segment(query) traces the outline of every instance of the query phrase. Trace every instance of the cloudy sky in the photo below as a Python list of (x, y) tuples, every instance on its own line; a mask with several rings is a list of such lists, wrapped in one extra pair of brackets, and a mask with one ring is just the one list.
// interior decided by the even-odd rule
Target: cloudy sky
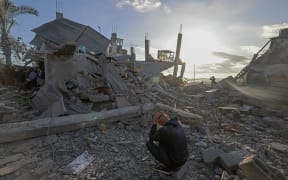
[[(174, 0), (66, 0), (62, 0), (63, 6), (64, 17), (90, 26), (99, 31), (106, 36), (110, 37), (113, 25), (117, 30), (118, 36), (124, 38), (126, 47), (135, 46), (137, 54), (137, 59), (144, 59), (144, 38), (146, 31), (150, 40), (152, 56), (156, 57), (156, 53), (158, 49), (166, 49), (175, 50), (176, 46), (177, 36), (180, 24), (183, 24), (183, 40), (181, 54), (181, 59), (186, 62), (187, 77), (193, 72), (193, 64), (196, 65), (197, 74), (204, 73), (220, 75), (224, 73), (234, 75), (246, 64), (249, 62), (255, 52), (256, 52), (267, 42), (269, 37), (277, 36), (279, 28), (288, 27), (288, 15), (287, 10), (288, 4), (288, 0)], [(34, 35), (30, 30), (44, 23), (55, 19), (56, 4), (56, 0), (13, 0), (16, 5), (28, 5), (37, 9), (41, 14), (37, 17), (27, 15), (17, 17), (18, 24), (13, 28), (13, 35), (23, 37), (24, 42), (28, 42), (32, 39)]]

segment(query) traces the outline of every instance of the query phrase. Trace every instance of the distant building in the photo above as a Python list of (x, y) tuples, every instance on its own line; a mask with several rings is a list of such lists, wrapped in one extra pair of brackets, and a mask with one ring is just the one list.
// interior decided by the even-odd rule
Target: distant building
[(68, 41), (75, 41), (77, 46), (84, 45), (87, 52), (91, 51), (95, 53), (106, 53), (110, 40), (89, 26), (81, 24), (65, 18), (60, 14), (58, 13), (55, 20), (51, 21), (40, 26), (32, 30), (36, 34), (34, 38), (30, 43), (40, 49), (43, 44), (46, 44), (47, 47), (44, 49), (49, 49), (49, 45), (60, 45)]

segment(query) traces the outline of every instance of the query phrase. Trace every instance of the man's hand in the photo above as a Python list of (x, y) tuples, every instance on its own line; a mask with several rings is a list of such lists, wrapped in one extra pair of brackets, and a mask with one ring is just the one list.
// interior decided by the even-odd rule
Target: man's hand
[(160, 124), (158, 123), (162, 124), (164, 124), (160, 122), (167, 122), (169, 120), (169, 116), (165, 113), (161, 111), (160, 111), (156, 113), (155, 113), (153, 117), (153, 124)]

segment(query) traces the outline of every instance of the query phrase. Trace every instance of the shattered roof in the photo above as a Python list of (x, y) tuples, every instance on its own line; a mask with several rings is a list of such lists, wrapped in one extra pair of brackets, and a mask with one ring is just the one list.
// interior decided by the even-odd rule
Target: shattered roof
[(101, 34), (90, 27), (73, 21), (65, 18), (59, 18), (44, 24), (32, 30), (36, 35), (30, 43), (37, 46), (41, 46), (43, 41), (48, 40), (54, 43), (59, 44), (65, 43), (67, 41), (75, 41), (79, 45), (85, 45), (88, 52), (89, 51), (93, 51), (96, 53), (105, 52), (110, 41), (110, 40)]

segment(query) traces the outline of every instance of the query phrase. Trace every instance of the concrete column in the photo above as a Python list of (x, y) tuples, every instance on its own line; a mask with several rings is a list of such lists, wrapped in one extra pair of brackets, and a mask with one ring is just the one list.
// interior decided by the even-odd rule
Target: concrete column
[(112, 33), (111, 38), (111, 55), (113, 56), (117, 54), (117, 34), (116, 33)]
[(186, 63), (182, 63), (181, 71), (180, 78), (183, 79), (185, 71), (186, 65)]
[(178, 69), (178, 65), (180, 62), (180, 53), (181, 49), (182, 37), (182, 23), (180, 26), (180, 31), (179, 31), (177, 40), (176, 53), (174, 63), (174, 68), (173, 77), (177, 77)]
[(146, 39), (148, 38), (146, 33), (145, 38), (145, 61), (149, 61), (149, 57), (150, 51), (149, 53), (150, 49), (150, 40)]
[(135, 52), (134, 47), (131, 47), (130, 50), (131, 55), (130, 58), (130, 66), (133, 71), (135, 70), (135, 66), (136, 56)]

